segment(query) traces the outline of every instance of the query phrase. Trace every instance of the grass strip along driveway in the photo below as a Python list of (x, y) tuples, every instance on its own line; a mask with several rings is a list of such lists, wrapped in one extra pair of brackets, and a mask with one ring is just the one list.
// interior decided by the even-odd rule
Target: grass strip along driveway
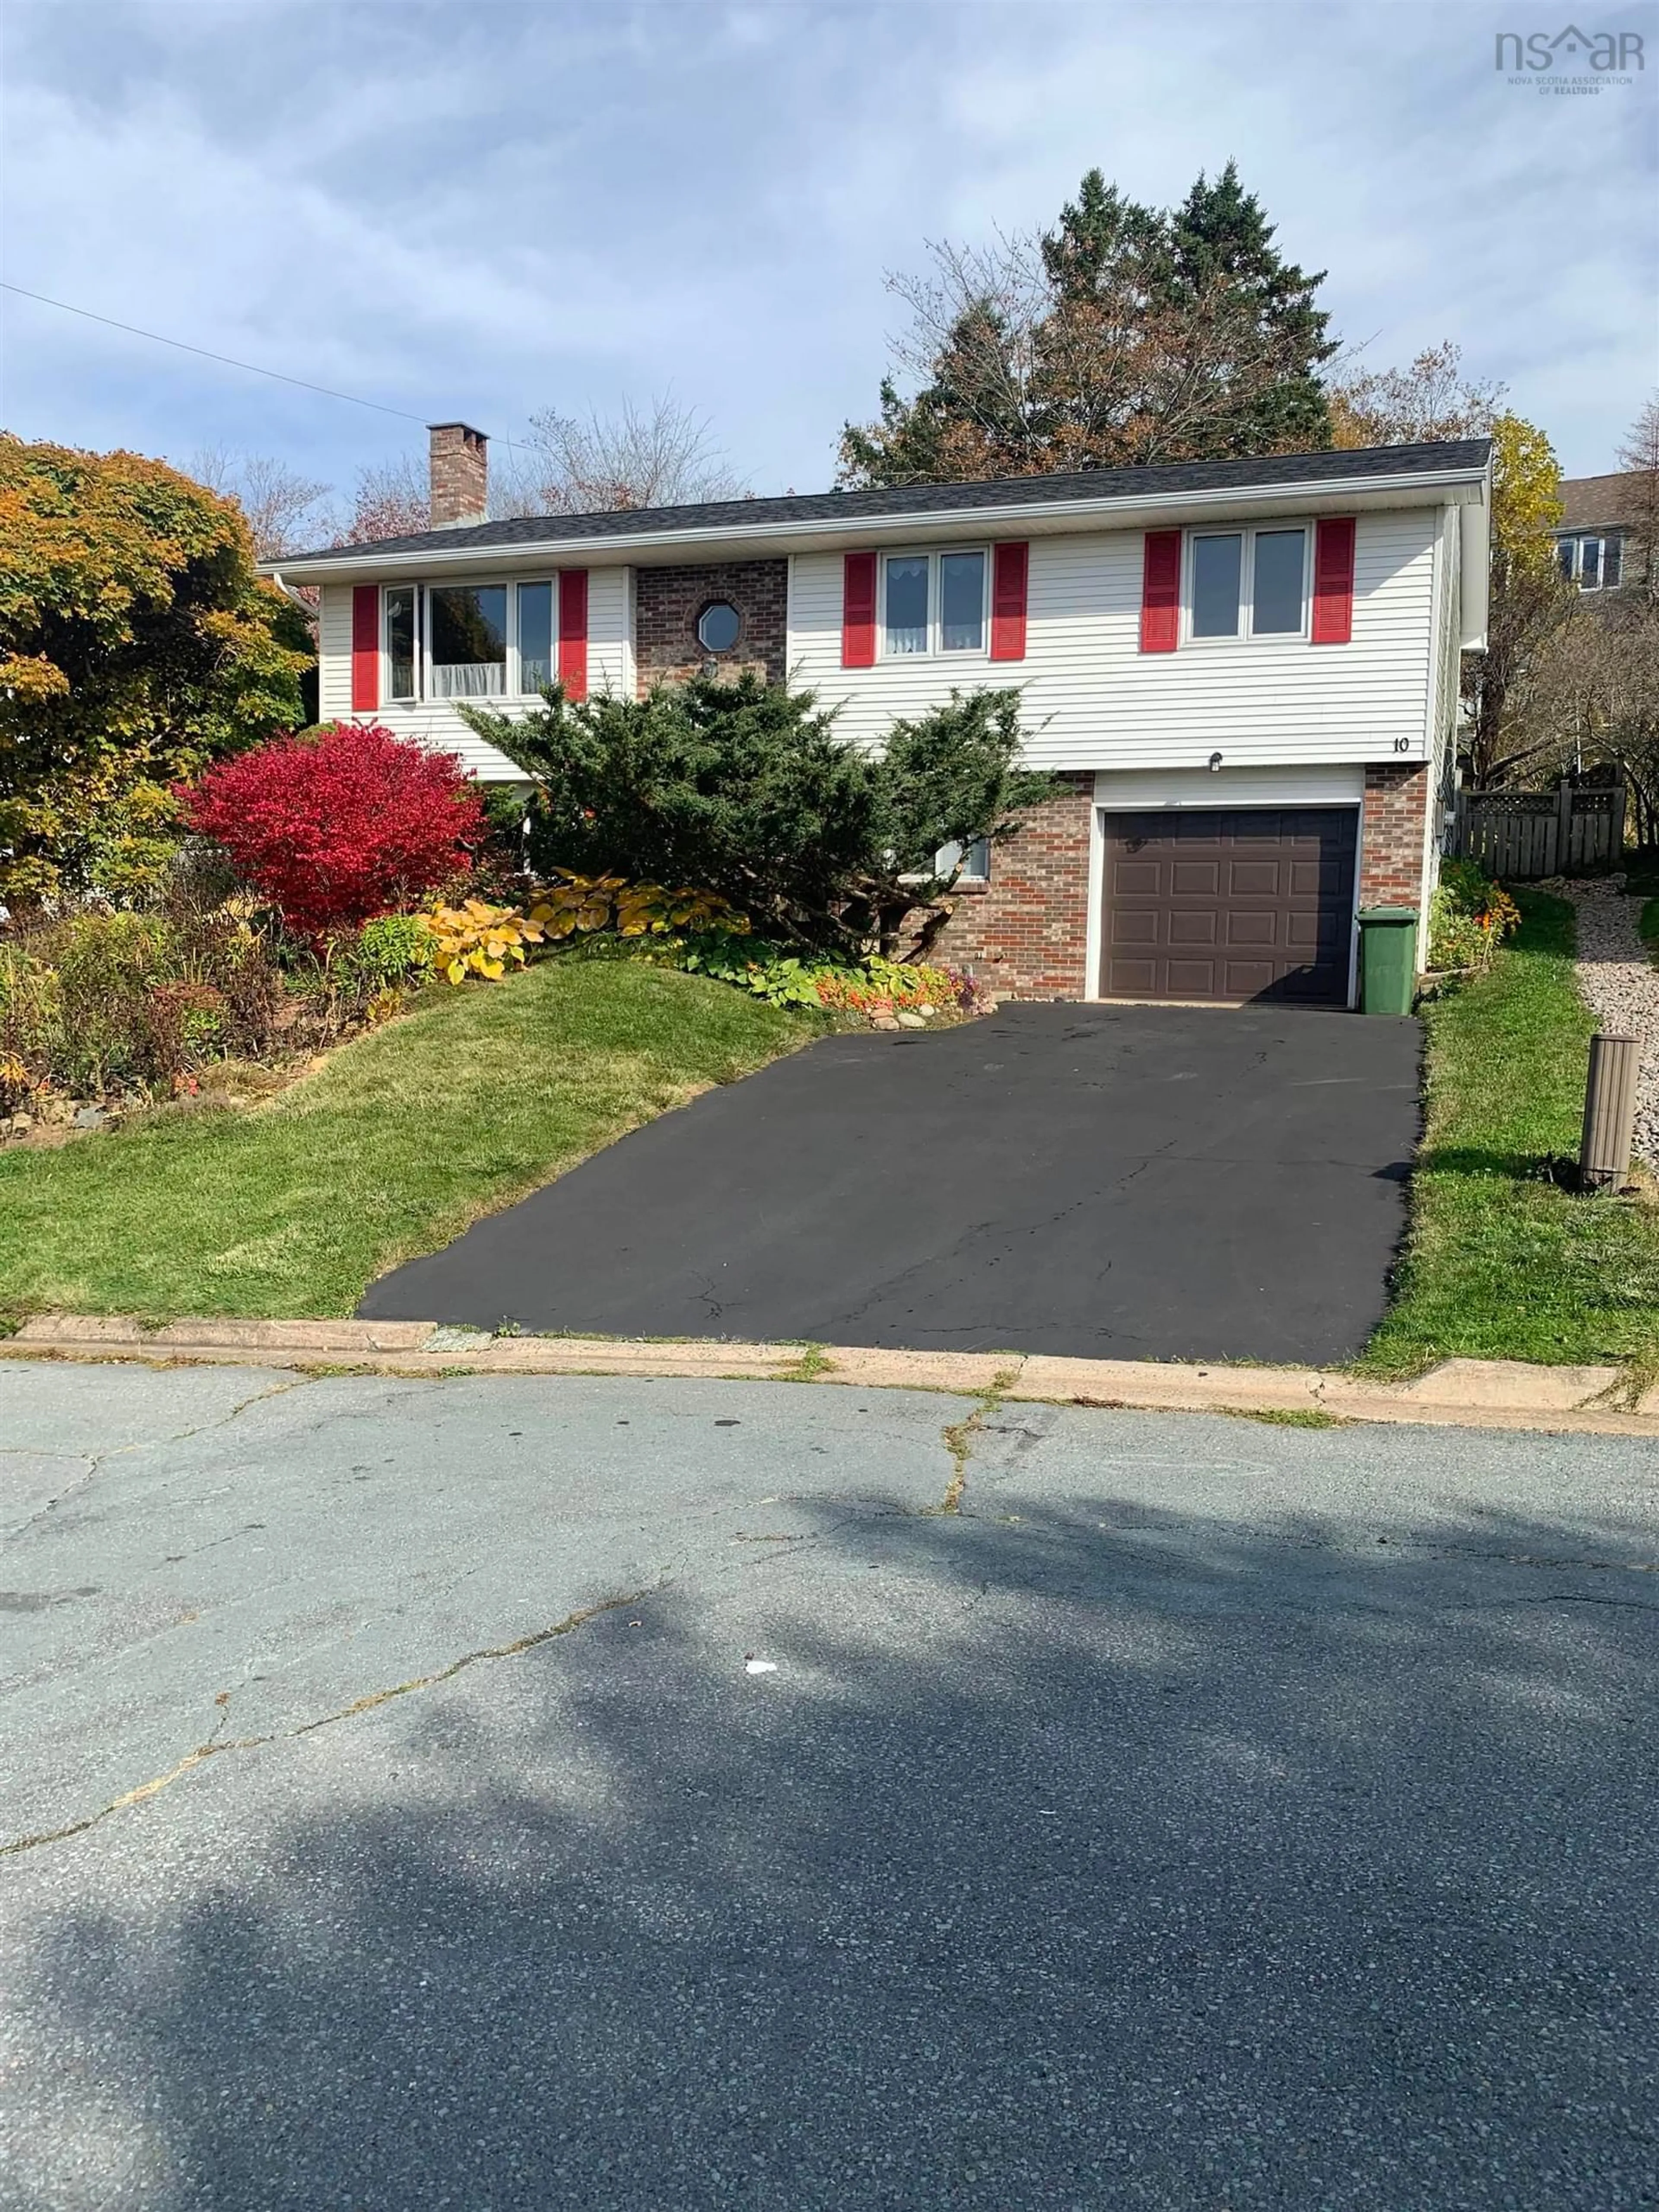
[(1565, 902), (1522, 891), (1522, 926), (1486, 975), (1468, 981), (1424, 1009), (1429, 1041), (1425, 1130), (1413, 1182), (1412, 1224), (1390, 1309), (1364, 1356), (1370, 1368), (1400, 1372), (1449, 1355), (1567, 1364), (1623, 1358), (1650, 1365), (1659, 1357), (1659, 1212), (1643, 1200), (1580, 1196), (1551, 1181), (1547, 1163), (1577, 1158), (1592, 1019), (1574, 985), (1574, 911)]
[(349, 1314), (372, 1278), (400, 1258), (446, 1243), (482, 1211), (510, 1200), (702, 1088), (742, 1076), (816, 1033), (814, 1026), (720, 983), (642, 963), (566, 958), (545, 962), (501, 986), (435, 994), (410, 1015), (338, 1049), (320, 1069), (258, 1109), (168, 1111), (54, 1151), (13, 1149), (0, 1157), (0, 1309), (281, 1317)]

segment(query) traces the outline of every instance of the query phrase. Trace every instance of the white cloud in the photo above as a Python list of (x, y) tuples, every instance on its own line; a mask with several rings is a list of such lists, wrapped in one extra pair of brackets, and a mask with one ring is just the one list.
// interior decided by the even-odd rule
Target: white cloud
[[(896, 7), (349, 5), (83, 7), (14, 9), (7, 82), (6, 272), (17, 283), (425, 416), (459, 413), (509, 436), (538, 405), (601, 406), (667, 385), (708, 411), (733, 458), (763, 489), (827, 482), (841, 421), (871, 410), (895, 311), (882, 272), (920, 261), (924, 238), (1047, 222), (1092, 163), (1138, 197), (1167, 201), (1234, 154), (1294, 258), (1330, 270), (1326, 297), (1340, 330), (1387, 363), (1448, 335), (1548, 429), (1571, 470), (1602, 468), (1654, 375), (1653, 98), (1659, 83), (1659, 10), (1625, 10), (1655, 27), (1648, 78), (1594, 100), (1545, 99), (1507, 87), (1492, 69), (1492, 7), (1228, 5)], [(418, 430), (9, 301), (5, 417), (28, 434), (180, 453), (213, 441), (276, 451), (307, 472), (338, 477), (418, 437)]]

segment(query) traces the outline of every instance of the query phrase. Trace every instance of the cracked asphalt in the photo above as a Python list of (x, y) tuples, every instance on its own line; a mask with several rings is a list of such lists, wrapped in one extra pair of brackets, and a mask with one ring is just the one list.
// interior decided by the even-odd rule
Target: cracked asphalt
[(764, 1340), (1139, 1358), (1237, 1358), (1331, 1364), (1357, 1354), (1382, 1315), (1388, 1272), (1405, 1226), (1405, 1182), (1419, 1133), (1419, 1024), (1302, 1009), (1025, 1005), (942, 1032), (830, 1036), (636, 1130), (517, 1204), (478, 1221), (447, 1249), (400, 1266), (368, 1288), (361, 1314), (494, 1328), (506, 1319), (532, 1331)]
[(1655, 1932), (1659, 1458), (1645, 1441), (1369, 1427), (1324, 1430), (805, 1384), (493, 1377), (434, 1381), (0, 1363), (0, 2196), (7, 2212), (246, 2208), (1626, 2208), (1659, 2203), (1659, 1938)]

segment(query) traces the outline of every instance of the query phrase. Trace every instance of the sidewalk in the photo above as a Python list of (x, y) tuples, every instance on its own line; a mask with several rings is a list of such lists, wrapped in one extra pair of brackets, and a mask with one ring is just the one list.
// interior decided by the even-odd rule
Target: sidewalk
[(137, 1360), (157, 1364), (229, 1364), (418, 1376), (562, 1374), (752, 1379), (957, 1392), (982, 1397), (1161, 1411), (1219, 1412), (1292, 1419), (1398, 1423), (1659, 1437), (1659, 1388), (1618, 1366), (1550, 1367), (1453, 1358), (1409, 1381), (1390, 1382), (1322, 1369), (1097, 1360), (1009, 1353), (956, 1353), (769, 1343), (556, 1337), (498, 1337), (419, 1322), (184, 1320), (151, 1328), (128, 1317), (38, 1316), (0, 1344), (0, 1354), (18, 1358)]

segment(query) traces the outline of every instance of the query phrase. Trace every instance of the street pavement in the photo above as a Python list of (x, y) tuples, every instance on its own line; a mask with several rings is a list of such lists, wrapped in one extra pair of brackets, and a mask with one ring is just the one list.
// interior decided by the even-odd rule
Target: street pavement
[(0, 2197), (5, 2212), (681, 2208), (1190, 2208), (1453, 2210), (1659, 2204), (1659, 1823), (1655, 1818), (1659, 1457), (1648, 1442), (1165, 1416), (800, 1384), (498, 1376), (440, 1381), (4, 1362), (0, 1370)]

